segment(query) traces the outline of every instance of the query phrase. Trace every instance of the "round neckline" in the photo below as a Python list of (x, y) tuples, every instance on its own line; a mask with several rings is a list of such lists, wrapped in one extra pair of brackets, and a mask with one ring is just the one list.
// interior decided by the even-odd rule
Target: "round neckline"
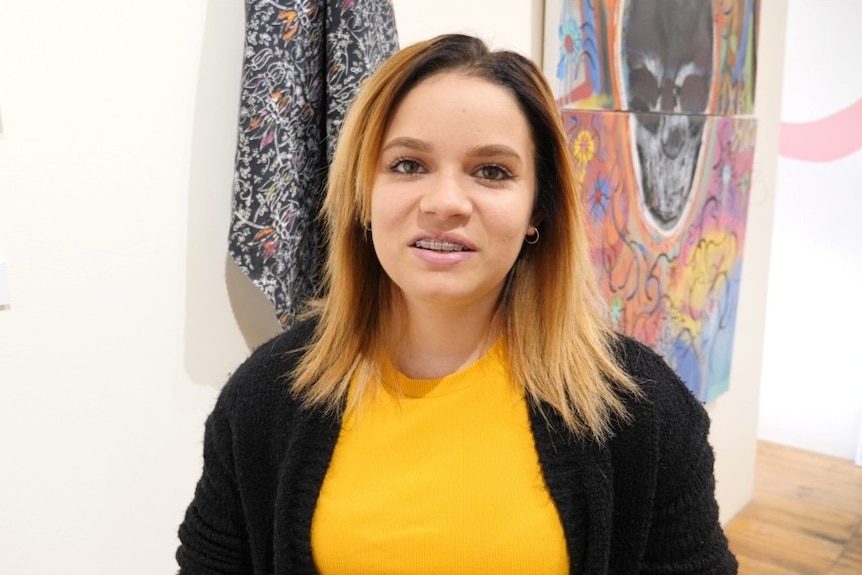
[(384, 387), (388, 392), (407, 399), (429, 399), (447, 396), (467, 389), (477, 385), (491, 374), (501, 369), (505, 369), (506, 363), (505, 348), (502, 336), (481, 356), (477, 360), (453, 373), (438, 378), (426, 379), (418, 379), (408, 377), (402, 373), (389, 361), (384, 374)]

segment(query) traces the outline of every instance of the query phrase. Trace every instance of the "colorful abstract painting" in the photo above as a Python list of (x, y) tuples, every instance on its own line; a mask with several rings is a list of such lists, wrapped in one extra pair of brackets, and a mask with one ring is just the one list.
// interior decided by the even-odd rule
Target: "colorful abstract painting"
[(614, 328), (643, 342), (662, 354), (700, 400), (710, 401), (728, 390), (754, 148), (755, 122), (753, 117), (758, 0), (545, 0), (544, 71), (552, 85), (568, 131), (594, 238), (593, 256)]
[(551, 82), (560, 105), (567, 107), (643, 112), (649, 111), (694, 114), (741, 115), (753, 113), (757, 0), (546, 0), (545, 15), (544, 72)]
[[(710, 401), (728, 389), (755, 141), (755, 120), (748, 118), (705, 116), (696, 117), (699, 147), (692, 171), (670, 158), (659, 164), (644, 163), (638, 144), (639, 126), (658, 126), (662, 115), (592, 111), (564, 110), (563, 119), (573, 151), (593, 240), (593, 258), (614, 328), (639, 340), (661, 353), (701, 401)], [(672, 185), (686, 188), (686, 194), (670, 200), (650, 198), (651, 181), (661, 193)]]

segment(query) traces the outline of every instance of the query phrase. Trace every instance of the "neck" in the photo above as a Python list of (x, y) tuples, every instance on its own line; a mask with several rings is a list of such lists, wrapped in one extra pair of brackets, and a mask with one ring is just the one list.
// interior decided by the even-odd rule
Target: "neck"
[(494, 320), (495, 308), (466, 310), (459, 308), (431, 308), (405, 302), (404, 311), (396, 321), (397, 329), (393, 333), (398, 335), (399, 339), (392, 343), (393, 357), (399, 371), (409, 378), (418, 379), (435, 379), (454, 373), (478, 360), (493, 345), (498, 333)]

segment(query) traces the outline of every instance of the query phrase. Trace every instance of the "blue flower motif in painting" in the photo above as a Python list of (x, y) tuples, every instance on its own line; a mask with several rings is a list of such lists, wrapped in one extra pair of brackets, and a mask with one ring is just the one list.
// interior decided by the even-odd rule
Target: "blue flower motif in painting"
[(592, 192), (590, 196), (590, 212), (593, 219), (598, 222), (602, 220), (606, 212), (609, 199), (609, 186), (607, 180), (603, 177), (598, 177), (593, 185)]

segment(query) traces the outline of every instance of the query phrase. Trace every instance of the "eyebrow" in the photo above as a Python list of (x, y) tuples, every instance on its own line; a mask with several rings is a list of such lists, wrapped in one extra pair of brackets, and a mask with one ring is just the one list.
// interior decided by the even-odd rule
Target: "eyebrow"
[[(508, 146), (500, 144), (488, 144), (490, 145), (478, 146), (469, 151), (469, 155), (476, 157), (485, 157), (506, 156), (519, 160), (523, 159), (515, 150)], [(412, 137), (398, 137), (388, 142), (383, 146), (382, 151), (386, 151), (393, 148), (400, 147), (423, 152), (432, 152), (432, 146), (426, 142)]]
[(474, 148), (469, 152), (471, 156), (482, 157), (507, 156), (519, 160), (523, 159), (515, 150), (508, 146), (500, 144), (492, 144)]
[(432, 148), (429, 144), (421, 140), (409, 137), (399, 137), (390, 141), (384, 145), (381, 151), (386, 151), (392, 148), (399, 147), (407, 148), (413, 150), (425, 152), (430, 152)]

